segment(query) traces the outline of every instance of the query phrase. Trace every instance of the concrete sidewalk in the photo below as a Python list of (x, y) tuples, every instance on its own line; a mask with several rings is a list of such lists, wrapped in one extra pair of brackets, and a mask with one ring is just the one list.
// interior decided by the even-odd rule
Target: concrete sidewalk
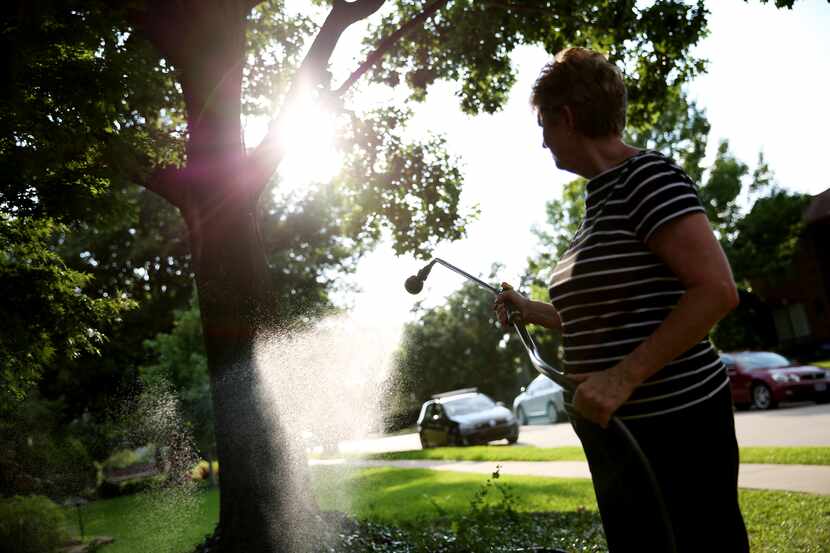
[[(500, 473), (506, 475), (519, 475), (566, 478), (591, 478), (587, 463), (582, 461), (551, 461), (545, 462), (491, 461), (383, 460), (333, 459), (331, 460), (311, 460), (310, 465), (343, 465), (357, 467), (378, 467), (421, 468), (485, 474), (494, 473), (497, 464), (501, 466)], [(830, 466), (767, 464), (741, 464), (739, 475), (739, 487), (744, 488), (779, 490), (811, 493), (821, 495), (830, 495)]]

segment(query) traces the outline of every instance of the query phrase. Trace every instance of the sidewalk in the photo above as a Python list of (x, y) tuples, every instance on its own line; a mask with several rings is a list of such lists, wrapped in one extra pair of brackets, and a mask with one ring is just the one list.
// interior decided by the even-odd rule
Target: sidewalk
[[(492, 462), (417, 460), (359, 460), (333, 459), (331, 460), (310, 460), (310, 465), (344, 465), (356, 467), (378, 467), (421, 468), (485, 474), (494, 472), (497, 464), (501, 466), (500, 473), (504, 475), (519, 475), (567, 478), (591, 478), (586, 462), (576, 461), (532, 462), (510, 461)], [(778, 490), (804, 492), (822, 495), (830, 495), (830, 466), (767, 464), (741, 464), (739, 475), (739, 487), (746, 488)]]

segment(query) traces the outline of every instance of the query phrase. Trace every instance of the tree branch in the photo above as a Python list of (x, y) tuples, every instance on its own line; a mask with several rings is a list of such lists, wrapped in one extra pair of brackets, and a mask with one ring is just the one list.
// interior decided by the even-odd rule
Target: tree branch
[(186, 195), (186, 185), (184, 181), (182, 170), (176, 166), (170, 166), (158, 167), (149, 178), (144, 182), (138, 181), (147, 189), (159, 195), (176, 207), (183, 210), (185, 209)]
[(301, 64), (296, 74), (279, 114), (270, 124), (268, 132), (251, 157), (252, 167), (252, 177), (259, 187), (263, 188), (276, 170), (285, 154), (278, 141), (281, 123), (302, 94), (317, 87), (324, 82), (328, 62), (343, 32), (352, 24), (368, 17), (380, 8), (386, 0), (355, 0), (351, 2), (344, 0), (333, 0), (332, 8)]
[(442, 7), (447, 4), (449, 0), (436, 0), (430, 4), (420, 13), (412, 18), (395, 31), (383, 39), (378, 45), (375, 50), (368, 55), (366, 59), (333, 94), (338, 97), (343, 95), (371, 66), (378, 62), (389, 49), (401, 38), (413, 30)]
[[(281, 121), (305, 85), (313, 87), (322, 83), (323, 71), (341, 34), (349, 25), (370, 15), (380, 8), (384, 0), (356, 0), (350, 3), (345, 0), (333, 0), (333, 8), (323, 25), (310, 50), (300, 67), (278, 117), (271, 123), (267, 134), (252, 156), (253, 171), (263, 187), (277, 169), (285, 153), (278, 145), (277, 139)], [(373, 52), (366, 59), (332, 95), (340, 97), (399, 40), (418, 26), (449, 2), (449, 0), (435, 0), (423, 10), (381, 41)], [(328, 23), (332, 28), (330, 36), (323, 36)], [(317, 77), (310, 82), (302, 80), (311, 76)], [(344, 10), (340, 16), (335, 15), (336, 10)], [(315, 66), (318, 72), (315, 76), (312, 70)], [(341, 18), (339, 25), (333, 22)]]
[(547, 8), (532, 6), (527, 6), (512, 2), (507, 1), (485, 0), (483, 3), (495, 8), (499, 8), (508, 10), (529, 11), (548, 14), (552, 14), (556, 11), (551, 8)]

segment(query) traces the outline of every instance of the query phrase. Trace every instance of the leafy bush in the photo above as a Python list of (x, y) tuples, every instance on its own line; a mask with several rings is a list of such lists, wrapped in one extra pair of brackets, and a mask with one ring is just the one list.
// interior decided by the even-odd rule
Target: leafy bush
[(117, 451), (104, 461), (103, 465), (104, 469), (123, 469), (139, 463), (140, 459), (135, 451), (128, 449), (124, 449)]
[[(526, 513), (517, 509), (519, 500), (511, 487), (498, 482), (500, 476), (498, 468), (476, 492), (467, 511), (460, 515), (450, 515), (437, 503), (433, 503), (438, 518), (429, 517), (398, 526), (367, 520), (357, 520), (341, 513), (330, 512), (325, 515), (329, 531), (327, 545), (320, 550), (353, 553), (368, 551), (383, 553), (483, 553), (519, 551), (533, 552), (554, 551), (558, 548), (583, 553), (606, 550), (606, 545), (598, 512), (583, 508), (562, 512)], [(197, 548), (200, 553), (210, 551), (208, 539), (203, 549)], [(489, 500), (494, 495), (496, 502)]]
[(92, 460), (83, 442), (60, 424), (63, 411), (62, 402), (45, 400), (33, 391), (26, 400), (21, 402), (16, 410), (7, 416), (0, 417), (0, 496), (29, 495), (61, 496), (80, 495), (95, 484), (95, 472)]
[(11, 498), (0, 499), (0, 553), (41, 553), (54, 551), (58, 547), (65, 542), (68, 537), (64, 526), (65, 522), (63, 512), (60, 507), (44, 496), (16, 496)]
[(98, 489), (98, 495), (102, 498), (110, 498), (139, 493), (162, 486), (165, 482), (167, 478), (165, 474), (154, 474), (156, 475), (136, 478), (132, 478), (118, 481), (103, 480)]

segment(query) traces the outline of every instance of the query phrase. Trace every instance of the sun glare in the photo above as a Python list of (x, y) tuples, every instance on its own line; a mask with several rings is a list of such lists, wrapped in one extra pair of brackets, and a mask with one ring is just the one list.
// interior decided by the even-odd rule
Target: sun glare
[(320, 103), (308, 100), (300, 102), (289, 111), (280, 135), (280, 139), (286, 147), (287, 153), (279, 168), (281, 190), (301, 190), (315, 183), (326, 182), (333, 178), (339, 170), (342, 162), (342, 156), (335, 146), (336, 128), (336, 115)]

